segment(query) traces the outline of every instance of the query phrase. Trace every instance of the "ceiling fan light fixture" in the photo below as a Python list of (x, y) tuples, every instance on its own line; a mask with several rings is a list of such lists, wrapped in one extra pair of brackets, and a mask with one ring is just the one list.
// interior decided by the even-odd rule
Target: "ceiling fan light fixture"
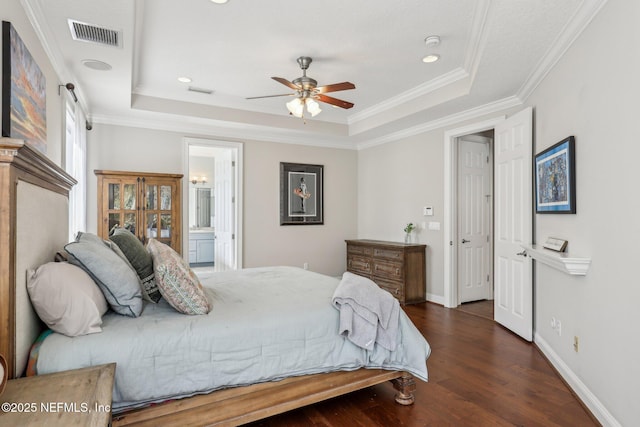
[(300, 98), (294, 98), (294, 99), (286, 103), (287, 108), (292, 115), (299, 118), (303, 116), (304, 103), (302, 99)]
[(224, 4), (228, 2), (228, 0), (211, 0), (211, 2), (218, 4)]
[(177, 78), (178, 81), (182, 83), (191, 83), (192, 81), (192, 79), (188, 77), (185, 76), (181, 76)]
[(310, 116), (314, 117), (322, 111), (318, 103), (314, 100), (308, 97), (305, 101), (307, 109), (307, 111), (312, 115)]
[(440, 55), (436, 54), (429, 54), (424, 57), (423, 57), (422, 61), (425, 63), (432, 63), (438, 61), (440, 57)]

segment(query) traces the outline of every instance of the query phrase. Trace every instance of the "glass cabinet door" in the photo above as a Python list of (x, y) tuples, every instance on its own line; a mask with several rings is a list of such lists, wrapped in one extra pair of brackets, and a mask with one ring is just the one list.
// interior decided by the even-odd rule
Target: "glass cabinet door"
[(137, 200), (138, 198), (136, 182), (128, 182), (120, 180), (108, 180), (107, 185), (106, 194), (104, 195), (107, 199), (105, 204), (107, 208), (106, 216), (105, 220), (108, 222), (106, 230), (106, 236), (101, 237), (108, 238), (108, 232), (115, 227), (121, 227), (129, 229), (132, 233), (136, 234), (137, 230)]
[(147, 180), (144, 184), (145, 210), (145, 218), (146, 226), (145, 235), (146, 239), (153, 238), (174, 247), (174, 232), (173, 228), (174, 216), (172, 209), (173, 201), (172, 199), (175, 192), (175, 184), (152, 181)]

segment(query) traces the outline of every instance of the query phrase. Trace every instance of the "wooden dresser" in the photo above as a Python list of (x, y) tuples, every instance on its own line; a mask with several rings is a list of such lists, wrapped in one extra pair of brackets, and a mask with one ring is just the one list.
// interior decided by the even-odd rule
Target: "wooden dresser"
[(372, 240), (346, 240), (347, 248), (347, 270), (351, 272), (371, 279), (382, 288), (388, 291), (398, 299), (401, 304), (407, 304), (423, 302), (426, 300), (426, 244), (410, 244)]

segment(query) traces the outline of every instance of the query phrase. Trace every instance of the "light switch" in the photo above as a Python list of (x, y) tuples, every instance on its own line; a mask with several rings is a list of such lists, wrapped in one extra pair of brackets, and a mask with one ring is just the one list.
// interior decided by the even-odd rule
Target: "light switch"
[(440, 230), (440, 222), (429, 222), (428, 226), (429, 230), (436, 230), (436, 231)]

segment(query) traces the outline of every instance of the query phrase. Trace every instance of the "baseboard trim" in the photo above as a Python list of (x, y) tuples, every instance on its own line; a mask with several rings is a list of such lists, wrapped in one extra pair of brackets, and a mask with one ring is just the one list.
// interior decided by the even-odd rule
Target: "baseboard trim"
[(540, 335), (536, 333), (534, 336), (534, 342), (541, 351), (576, 395), (591, 412), (596, 419), (605, 427), (623, 427), (581, 380)]
[(444, 306), (444, 298), (443, 296), (427, 293), (426, 296), (426, 300), (430, 302), (431, 302)]

